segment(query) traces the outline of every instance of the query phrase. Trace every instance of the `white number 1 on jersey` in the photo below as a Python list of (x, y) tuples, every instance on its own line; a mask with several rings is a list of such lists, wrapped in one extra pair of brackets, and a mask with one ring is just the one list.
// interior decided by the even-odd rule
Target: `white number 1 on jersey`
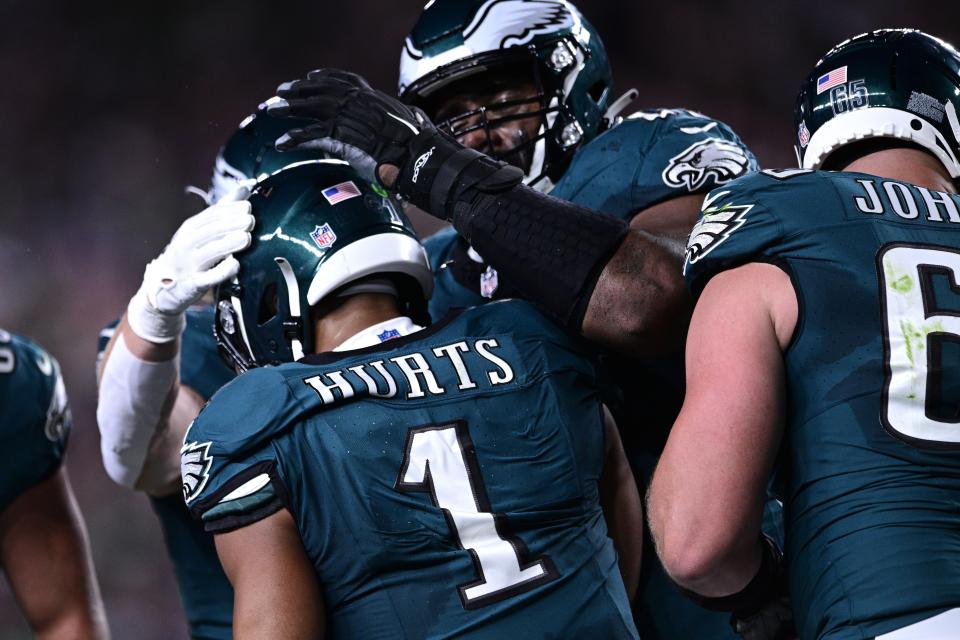
[(520, 539), (504, 535), (506, 519), (492, 512), (480, 472), (480, 467), (465, 422), (458, 422), (414, 428), (408, 432), (404, 457), (395, 487), (402, 492), (429, 492), (435, 506), (441, 509), (459, 546), (469, 552), (479, 576), (479, 580), (458, 586), (463, 607), (473, 609), (512, 596), (554, 579), (557, 574), (549, 558), (544, 556), (523, 564), (527, 551)]

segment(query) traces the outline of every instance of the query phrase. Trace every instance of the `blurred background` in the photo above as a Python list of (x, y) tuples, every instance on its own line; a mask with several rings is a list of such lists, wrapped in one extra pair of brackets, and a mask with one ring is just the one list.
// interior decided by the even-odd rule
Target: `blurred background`
[[(183, 194), (185, 184), (207, 187), (217, 149), (245, 116), (280, 83), (323, 65), (361, 72), (376, 88), (395, 90), (400, 46), (423, 4), (414, 0), (369, 0), (293, 2), (186, 2), (144, 3), (2, 0), (0, 27), (0, 219), (1, 327), (36, 339), (60, 359), (76, 417), (66, 464), (90, 532), (98, 573), (114, 638), (185, 639), (185, 625), (157, 522), (145, 498), (112, 484), (102, 469), (95, 415), (94, 359), (98, 330), (121, 313), (140, 282), (145, 263), (158, 255), (181, 220), (202, 208), (199, 199)], [(916, 27), (960, 44), (960, 2), (953, 0), (894, 3), (831, 0), (711, 2), (676, 0), (666, 3), (584, 0), (577, 5), (603, 36), (613, 67), (617, 94), (635, 86), (641, 93), (633, 108), (688, 107), (730, 123), (766, 167), (794, 166), (792, 111), (796, 89), (821, 54), (843, 38), (877, 27)], [(29, 637), (5, 582), (0, 587), (0, 639)]]

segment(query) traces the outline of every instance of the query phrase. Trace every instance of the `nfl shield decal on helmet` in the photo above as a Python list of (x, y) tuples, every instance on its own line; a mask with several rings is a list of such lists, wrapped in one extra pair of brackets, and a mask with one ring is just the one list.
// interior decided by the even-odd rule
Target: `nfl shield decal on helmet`
[(319, 248), (326, 249), (332, 246), (337, 241), (337, 236), (328, 223), (324, 223), (323, 225), (317, 225), (310, 235)]
[(798, 141), (801, 147), (805, 147), (808, 145), (810, 138), (810, 133), (805, 123), (805, 121), (801, 121), (798, 128)]
[(185, 444), (181, 450), (181, 469), (182, 489), (185, 503), (189, 503), (197, 497), (204, 489), (209, 478), (209, 472), (212, 461), (209, 451), (212, 442), (198, 443), (193, 442)]
[(693, 144), (679, 154), (671, 158), (669, 165), (663, 170), (662, 179), (666, 185), (676, 188), (685, 188), (691, 192), (699, 190), (712, 180), (714, 185), (721, 185), (743, 174), (748, 170), (750, 162), (748, 155), (742, 147), (735, 143), (716, 138), (709, 138)]

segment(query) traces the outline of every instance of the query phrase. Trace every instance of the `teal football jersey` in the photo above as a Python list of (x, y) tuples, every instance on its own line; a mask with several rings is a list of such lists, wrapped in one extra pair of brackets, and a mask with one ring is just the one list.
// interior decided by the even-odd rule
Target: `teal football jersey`
[(778, 469), (784, 492), (790, 589), (802, 639), (862, 639), (897, 629), (960, 604), (960, 352), (960, 198), (872, 175), (794, 170), (750, 175), (710, 194), (708, 204), (690, 239), (685, 270), (692, 291), (697, 296), (714, 273), (750, 262), (776, 263), (790, 275), (800, 304), (797, 330), (784, 356), (788, 388), (788, 411), (782, 468)]
[[(484, 263), (470, 257), (468, 245), (451, 226), (438, 231), (423, 241), (434, 276), (434, 290), (428, 303), (428, 309), (433, 322), (441, 320), (452, 308), (465, 308), (480, 305), (490, 300), (499, 286), (498, 274)], [(486, 286), (482, 288), (481, 278), (486, 278)], [(481, 290), (488, 292), (487, 296), (481, 295)]]
[(593, 366), (578, 343), (522, 301), (507, 301), (465, 311), (422, 331), (361, 350), (318, 354), (287, 365), (254, 369), (219, 391), (188, 432), (182, 459), (185, 500), (210, 531), (225, 531), (257, 521), (286, 506), (294, 514), (307, 553), (319, 577), (334, 638), (461, 638), (554, 637), (637, 638), (598, 498), (598, 481), (604, 458), (603, 420)]
[(54, 474), (61, 466), (72, 421), (65, 389), (58, 362), (38, 345), (28, 339), (0, 330), (0, 462), (3, 472), (0, 488), (0, 512), (6, 509), (17, 497)]
[[(161, 497), (150, 497), (151, 505), (160, 522), (167, 551), (172, 563), (191, 636), (194, 640), (230, 640), (232, 636), (233, 591), (219, 561), (212, 537), (190, 514), (179, 495)], [(180, 383), (195, 391), (207, 400), (222, 386), (234, 378), (236, 374), (220, 359), (213, 331), (214, 313), (211, 305), (198, 305), (186, 310), (186, 327), (181, 336)], [(98, 359), (110, 341), (118, 321), (113, 321), (101, 332), (98, 348)]]

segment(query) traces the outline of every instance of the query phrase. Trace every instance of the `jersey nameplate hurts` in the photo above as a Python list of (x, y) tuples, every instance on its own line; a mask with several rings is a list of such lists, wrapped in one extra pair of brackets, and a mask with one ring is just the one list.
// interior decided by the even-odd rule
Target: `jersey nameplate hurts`
[[(345, 370), (337, 369), (307, 378), (302, 381), (315, 390), (324, 406), (333, 404), (338, 400), (365, 393), (372, 397), (391, 398), (398, 396), (398, 380), (407, 383), (402, 398), (411, 399), (445, 395), (451, 388), (441, 386), (433, 370), (441, 358), (456, 374), (456, 384), (452, 389), (463, 391), (478, 388), (477, 380), (485, 378), (491, 386), (503, 385), (515, 381), (515, 373), (507, 361), (496, 354), (496, 350), (504, 350), (512, 355), (517, 352), (509, 337), (505, 335), (469, 341), (459, 341), (433, 348), (428, 352), (414, 352), (354, 365)], [(472, 375), (471, 369), (479, 372)]]

